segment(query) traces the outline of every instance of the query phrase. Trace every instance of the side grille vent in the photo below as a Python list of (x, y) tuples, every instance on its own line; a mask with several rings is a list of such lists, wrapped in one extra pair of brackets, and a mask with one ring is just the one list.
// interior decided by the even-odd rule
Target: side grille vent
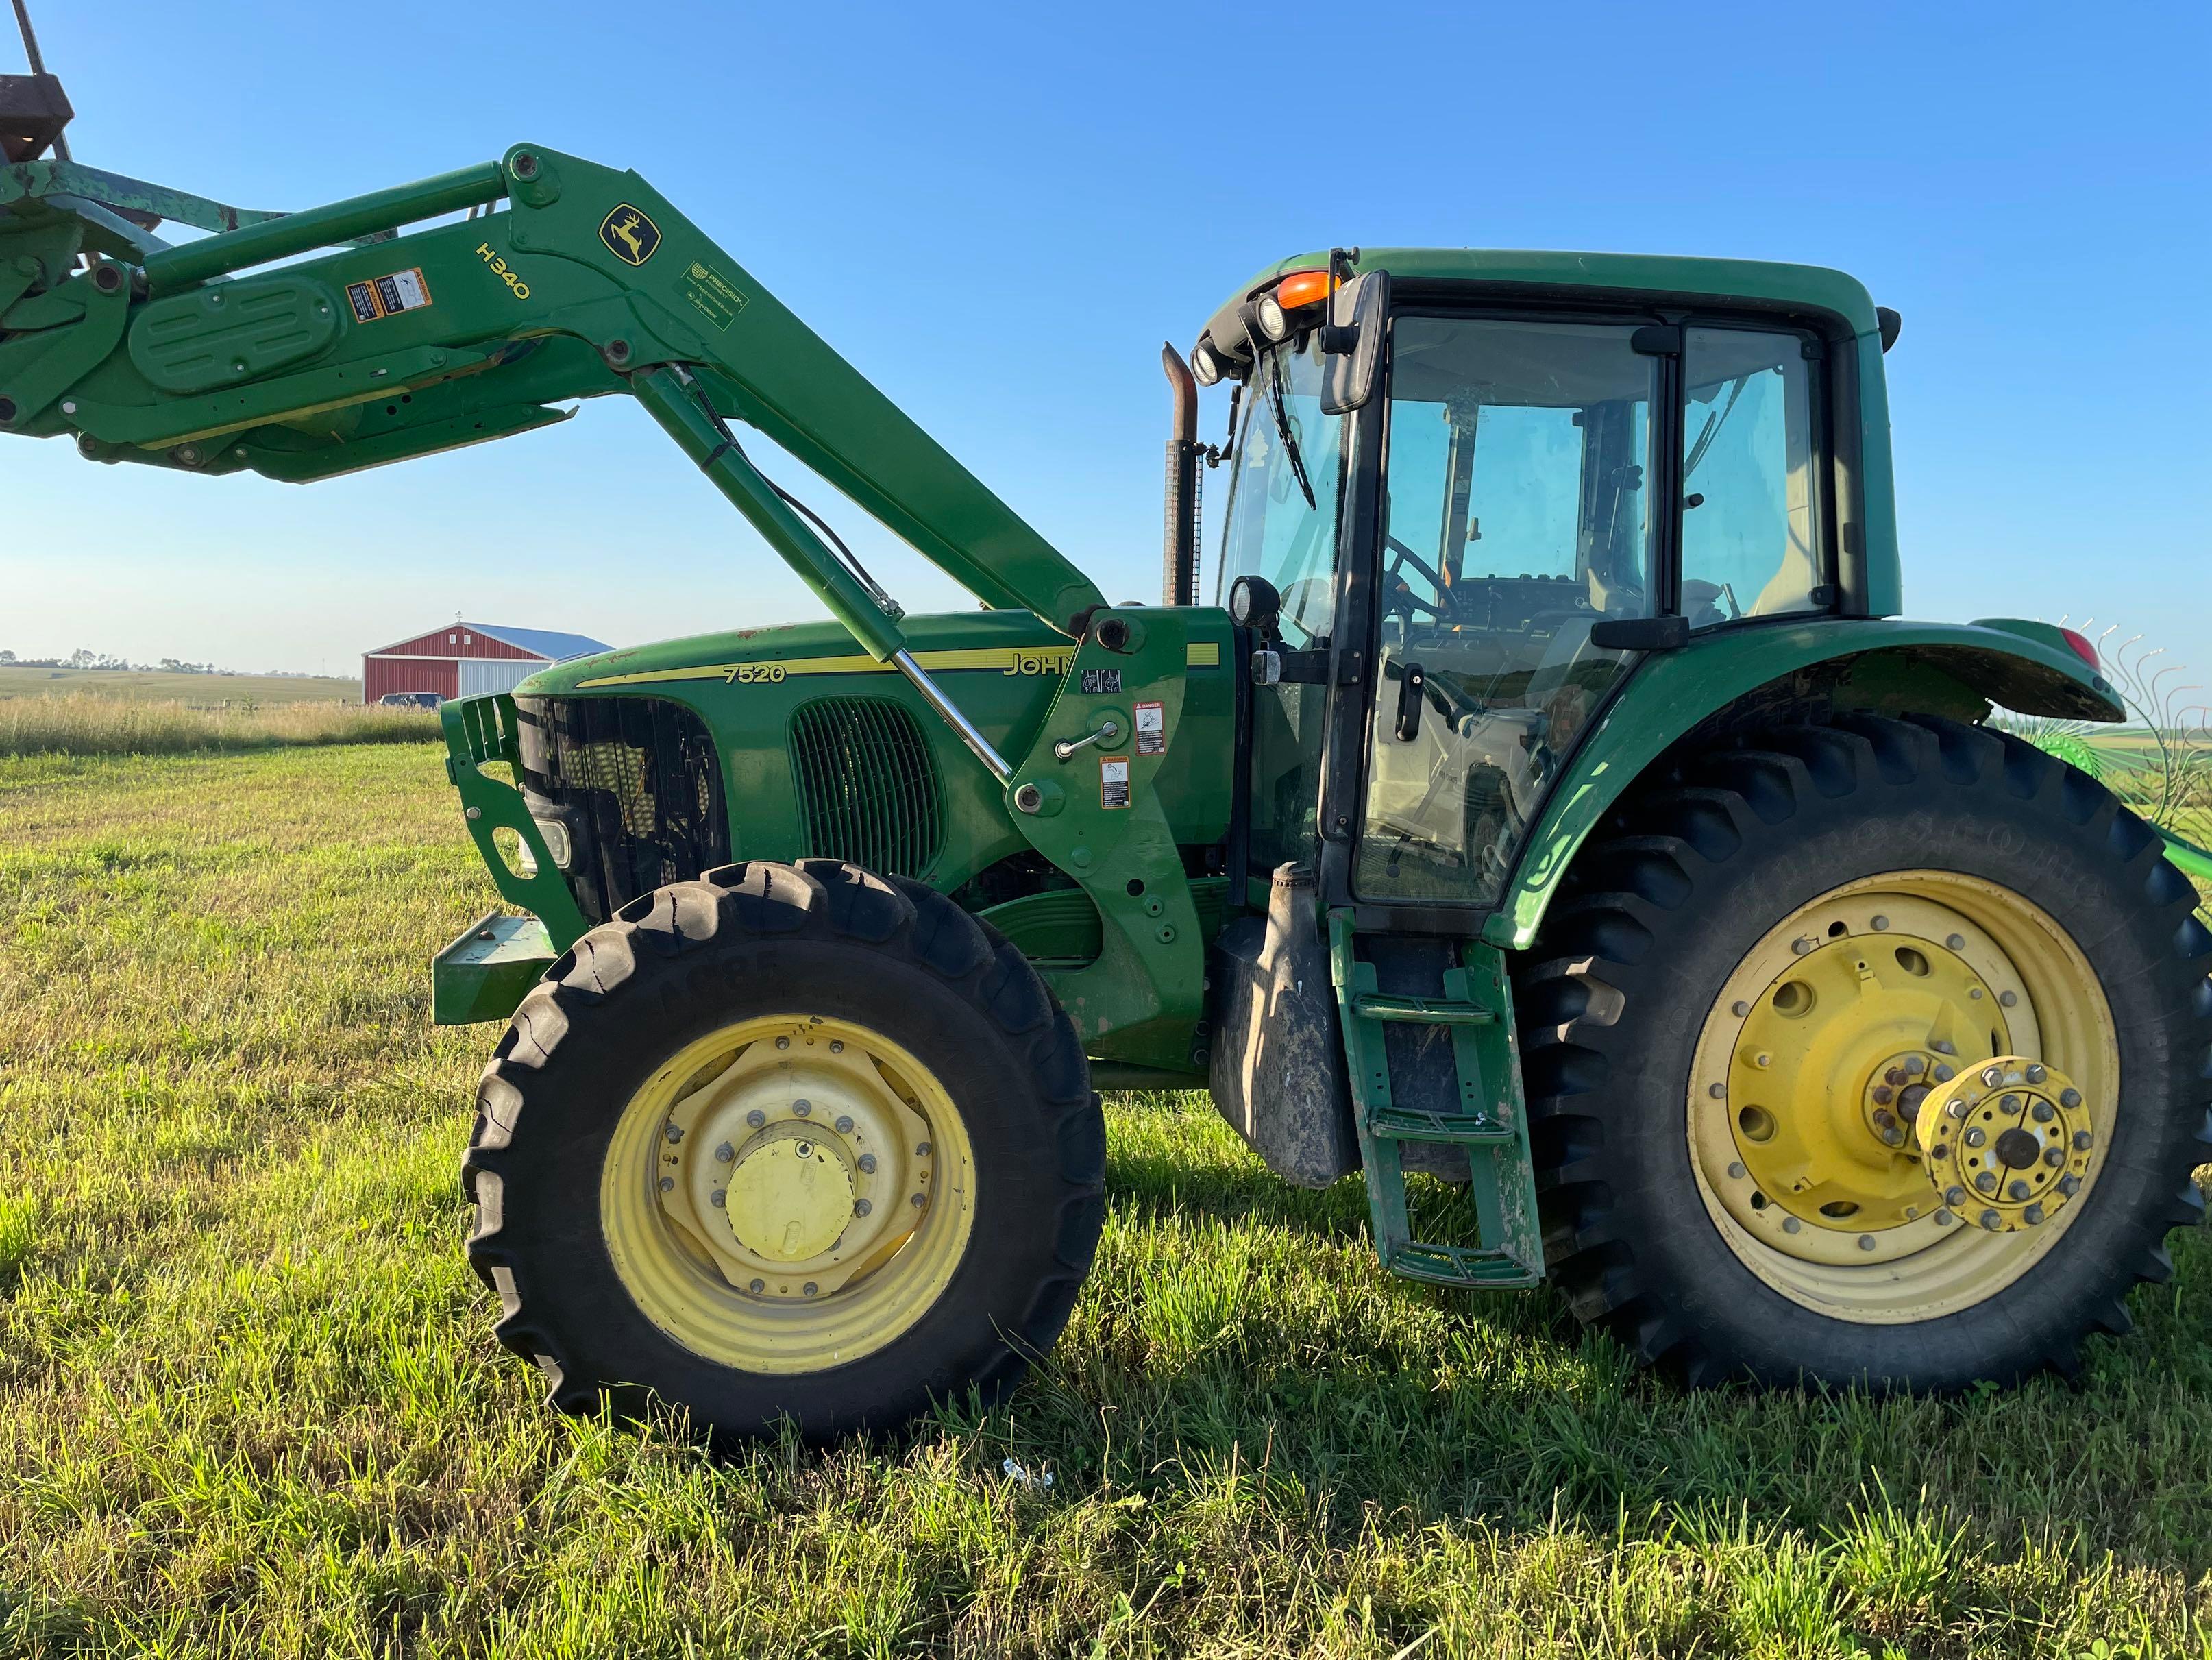
[(938, 858), (945, 830), (941, 784), (933, 755), (912, 713), (900, 703), (876, 697), (823, 699), (800, 707), (792, 718), (791, 739), (793, 769), (805, 816), (807, 848), (812, 855), (843, 860), (878, 873), (919, 879)]
[(696, 712), (667, 699), (638, 696), (517, 699), (519, 774), (536, 815), (556, 818), (567, 827), (573, 852), (563, 873), (587, 920), (601, 922), (627, 903), (668, 883), (691, 879), (728, 860), (730, 846), (718, 758), (708, 731)]

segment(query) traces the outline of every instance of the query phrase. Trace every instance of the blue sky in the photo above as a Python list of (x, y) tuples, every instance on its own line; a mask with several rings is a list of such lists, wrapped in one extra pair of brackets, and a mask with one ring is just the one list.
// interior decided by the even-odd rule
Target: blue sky
[[(1120, 599), (1158, 593), (1163, 337), (1184, 344), (1227, 290), (1281, 254), (1333, 243), (1479, 245), (1729, 254), (1841, 265), (1905, 318), (1890, 370), (1911, 613), (2092, 617), (2154, 635), (2211, 677), (2212, 103), (2203, 94), (2212, 9), (2191, 5), (1759, 6), (972, 7), (385, 3), (374, 8), (33, 3), (46, 55), (78, 107), (77, 158), (255, 207), (297, 208), (493, 157), (521, 139), (636, 167)], [(551, 432), (307, 488), (84, 464), (60, 442), (0, 444), (0, 646), (351, 672), (359, 651), (449, 617), (586, 631), (617, 642), (817, 615), (812, 602), (635, 407), (609, 399)], [(964, 604), (957, 589), (784, 464), (780, 475), (827, 510), (912, 611)]]

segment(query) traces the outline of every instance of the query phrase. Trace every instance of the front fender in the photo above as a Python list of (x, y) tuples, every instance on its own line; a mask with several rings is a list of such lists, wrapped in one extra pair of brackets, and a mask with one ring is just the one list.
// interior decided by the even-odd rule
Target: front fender
[(1823, 618), (1792, 623), (1758, 623), (1713, 631), (1679, 651), (1646, 656), (1571, 757), (1523, 848), (1503, 904), (1484, 928), (1487, 943), (1511, 949), (1528, 949), (1563, 876), (1589, 832), (1651, 763), (1698, 723), (1741, 698), (1824, 665), (1828, 688), (1845, 687), (1844, 704), (1978, 719), (1992, 702), (2027, 715), (2110, 722), (2126, 719), (2125, 706), (2104, 677), (2076, 654), (2051, 624), (1996, 618), (1967, 624)]

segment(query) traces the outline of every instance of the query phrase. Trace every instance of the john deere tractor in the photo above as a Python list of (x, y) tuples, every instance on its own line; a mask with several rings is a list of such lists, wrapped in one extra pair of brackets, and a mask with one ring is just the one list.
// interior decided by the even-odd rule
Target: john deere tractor
[[(1557, 1284), (1576, 1314), (1680, 1379), (1944, 1389), (2073, 1365), (2085, 1334), (2124, 1331), (2129, 1287), (2168, 1273), (2163, 1237), (2195, 1217), (2212, 1067), (2212, 946), (2177, 849), (2095, 781), (1996, 725), (1992, 713), (2118, 722), (2126, 710), (2082, 638), (2038, 621), (1905, 622), (1883, 372), (1898, 321), (1836, 271), (1719, 259), (1373, 247), (1297, 254), (1243, 281), (1166, 368), (1174, 404), (1161, 601), (1117, 605), (642, 179), (534, 145), (425, 182), (283, 216), (248, 212), (52, 158), (23, 120), (0, 182), (0, 426), (106, 463), (307, 482), (532, 430), (604, 394), (635, 398), (835, 620), (723, 631), (570, 661), (441, 711), (459, 810), (507, 904), (436, 957), (436, 1018), (506, 1023), (480, 1084), (465, 1178), (501, 1341), (537, 1364), (559, 1408), (672, 1409), (726, 1437), (793, 1420), (820, 1438), (1005, 1391), (1062, 1329), (1091, 1265), (1107, 1201), (1100, 1088), (1203, 1088), (1270, 1170), (1316, 1188), (1363, 1172), (1381, 1260), (1408, 1279), (1472, 1291)], [(748, 456), (759, 433), (973, 593), (979, 611), (908, 617), (830, 526)], [(1197, 479), (1219, 463), (1218, 556), (1200, 596)], [(1227, 394), (1228, 442), (1200, 444), (1200, 386)]]

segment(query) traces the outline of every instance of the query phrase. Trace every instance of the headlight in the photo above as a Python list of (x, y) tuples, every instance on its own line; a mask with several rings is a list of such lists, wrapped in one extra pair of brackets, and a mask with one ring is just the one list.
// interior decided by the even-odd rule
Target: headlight
[(573, 848), (569, 830), (566, 824), (557, 819), (538, 818), (532, 819), (539, 831), (556, 867), (564, 872), (569, 869), (572, 862)]
[(1223, 366), (1209, 343), (1202, 340), (1194, 349), (1190, 361), (1194, 379), (1202, 386), (1212, 386), (1219, 381), (1223, 374)]
[(1263, 296), (1256, 302), (1255, 313), (1261, 331), (1272, 343), (1282, 340), (1290, 332), (1290, 324), (1286, 313), (1276, 295), (1272, 293)]

